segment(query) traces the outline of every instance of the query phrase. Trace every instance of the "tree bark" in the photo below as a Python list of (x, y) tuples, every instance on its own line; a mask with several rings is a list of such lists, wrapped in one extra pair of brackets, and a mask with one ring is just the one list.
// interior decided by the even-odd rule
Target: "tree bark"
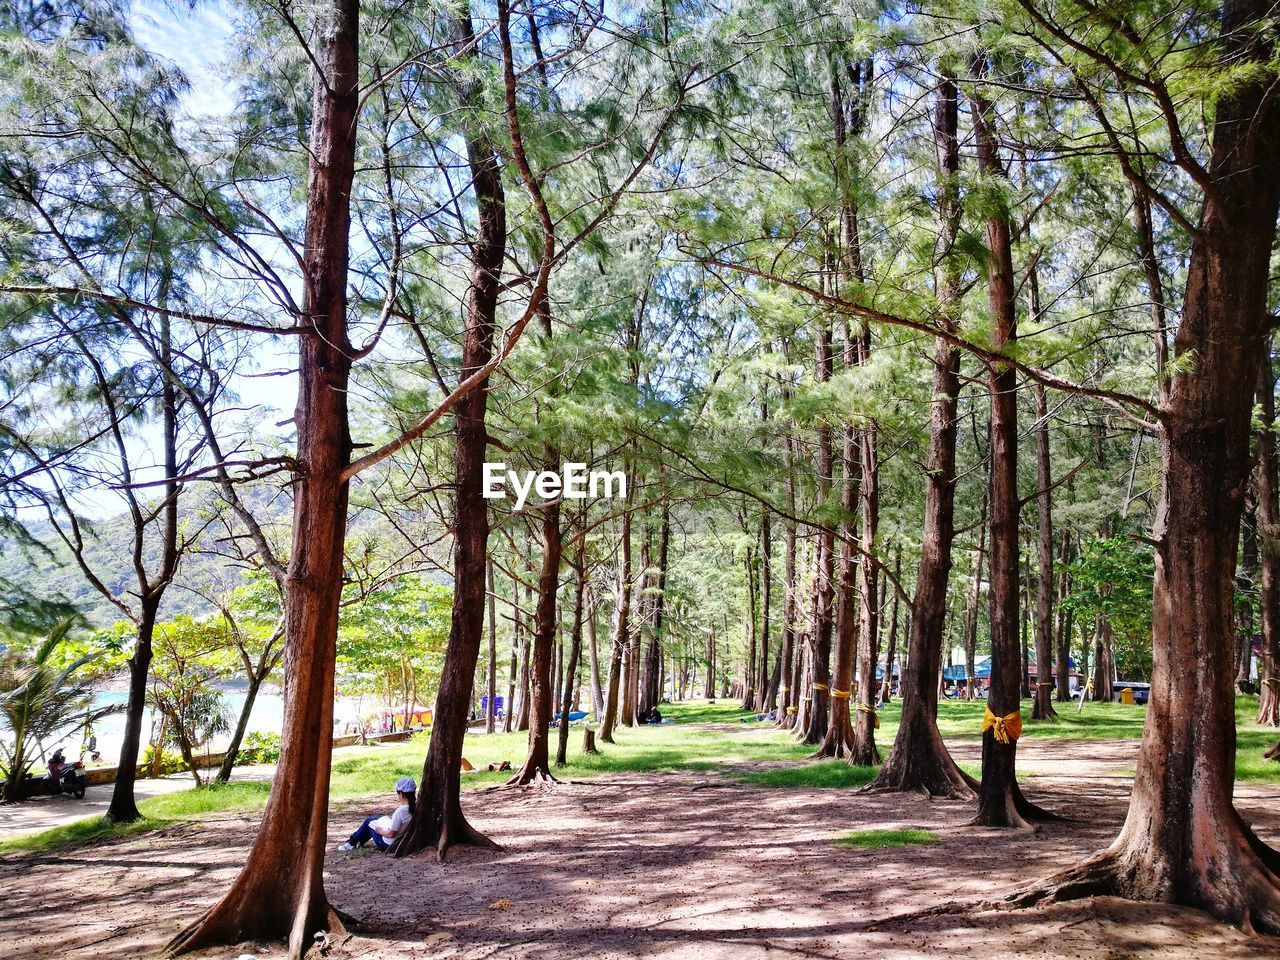
[[(814, 622), (810, 645), (812, 677), (806, 723), (803, 729), (802, 742), (817, 745), (825, 740), (830, 714), (830, 668), (833, 619), (832, 614), (835, 570), (834, 531), (828, 526), (823, 526), (816, 535), (814, 589)], [(821, 425), (818, 430), (818, 506), (820, 511), (829, 502), (833, 469), (833, 446), (830, 426)], [(830, 318), (825, 317), (818, 320), (816, 344), (816, 383), (828, 383), (832, 374), (832, 343)]]
[[(542, 509), (543, 557), (538, 586), (538, 597), (533, 638), (528, 750), (526, 760), (518, 772), (508, 781), (509, 786), (556, 781), (549, 770), (549, 744), (553, 705), (552, 672), (554, 649), (558, 628), (557, 599), (563, 543), (560, 521), (562, 500), (556, 499), (546, 504)], [(548, 469), (554, 469), (554, 464), (549, 464)]]
[(574, 608), (571, 634), (563, 692), (560, 708), (557, 749), (555, 765), (566, 766), (569, 735), (569, 715), (572, 711), (574, 692), (576, 687), (582, 643), (584, 608), (584, 595), (586, 583), (585, 546), (580, 545), (574, 561), (575, 581)]
[[(880, 705), (892, 702), (893, 679), (897, 660), (897, 637), (899, 625), (899, 607), (900, 593), (895, 589), (893, 595), (886, 653), (884, 664), (884, 673), (880, 693)], [(901, 565), (901, 547), (899, 546), (895, 554), (894, 578), (896, 583), (900, 581)]]
[(137, 629), (133, 653), (129, 661), (129, 692), (125, 715), (125, 727), (117, 768), (117, 776), (112, 792), (112, 798), (105, 816), (111, 823), (129, 823), (141, 818), (134, 796), (143, 715), (145, 710), (146, 692), (152, 653), (152, 640), (156, 616), (155, 610), (144, 603)]
[(657, 707), (662, 698), (662, 639), (665, 604), (666, 575), (669, 555), (670, 533), (670, 503), (664, 499), (660, 526), (657, 565), (652, 602), (652, 619), (650, 625), (650, 639), (646, 651), (639, 713), (646, 714), (650, 708)]
[[(879, 566), (873, 559), (878, 530), (879, 502), (879, 468), (875, 424), (869, 424), (859, 431), (861, 482), (862, 530), (861, 534), (862, 558), (858, 566), (861, 585), (860, 591), (857, 705), (853, 747), (850, 763), (868, 767), (879, 763), (880, 755), (875, 742), (875, 730), (878, 723), (876, 708), (878, 690), (875, 678), (880, 627), (879, 580)], [(869, 330), (864, 328), (859, 343), (860, 362), (867, 362), (870, 347)]]
[(600, 741), (613, 744), (613, 733), (617, 720), (619, 706), (620, 684), (622, 677), (623, 656), (630, 633), (630, 623), (632, 583), (631, 560), (631, 538), (632, 514), (628, 510), (621, 518), (620, 556), (619, 561), (617, 595), (605, 707), (600, 729)]
[[(1019, 499), (1017, 487), (1017, 371), (1011, 364), (996, 360), (987, 367), (990, 402), (989, 508), (990, 512), (989, 600), (991, 644), (991, 676), (986, 710), (999, 717), (1020, 716), (1019, 569)], [(1015, 775), (1017, 732), (997, 737), (1000, 726), (983, 726), (982, 771), (975, 824), (996, 827), (1028, 826), (1027, 820), (1043, 813), (1023, 799)], [(1016, 343), (1015, 284), (1013, 275), (1010, 215), (1001, 202), (988, 216), (985, 232), (988, 255), (988, 296), (991, 319), (991, 346), (996, 353), (1012, 350)], [(979, 173), (992, 185), (1005, 180), (1005, 170), (999, 157), (992, 106), (980, 97), (973, 97)]]
[[(772, 563), (771, 516), (769, 510), (763, 510), (761, 516), (760, 542), (759, 551), (761, 562), (760, 584), (761, 600), (761, 623), (759, 639), (759, 678), (757, 700), (760, 711), (767, 716), (776, 704), (776, 681), (770, 674), (769, 662), (771, 625), (772, 579)], [(769, 417), (767, 401), (762, 399), (761, 412), (762, 421), (767, 422)]]
[[(1059, 603), (1055, 639), (1055, 699), (1059, 702), (1071, 702), (1070, 639), (1073, 621), (1071, 612), (1062, 605), (1069, 593), (1069, 578), (1064, 571), (1059, 577), (1058, 590), (1058, 599)], [(1064, 567), (1070, 562), (1071, 535), (1064, 532), (1060, 554), (1060, 565)]]
[(1035, 412), (1037, 419), (1036, 441), (1037, 457), (1037, 571), (1035, 630), (1035, 645), (1037, 669), (1035, 695), (1032, 719), (1055, 719), (1057, 715), (1051, 697), (1053, 686), (1049, 679), (1052, 650), (1053, 548), (1051, 502), (1051, 480), (1047, 398), (1044, 386), (1038, 383), (1034, 385)]
[(1076, 868), (1033, 887), (1018, 899), (1024, 903), (1106, 894), (1196, 907), (1227, 923), (1251, 930), (1280, 934), (1280, 856), (1252, 833), (1232, 803), (1236, 745), (1232, 667), (1234, 579), (1241, 512), (1250, 464), (1249, 430), (1258, 374), (1271, 335), (1266, 306), (1270, 258), (1280, 200), (1280, 115), (1268, 71), (1239, 72), (1274, 55), (1274, 33), (1258, 29), (1274, 15), (1267, 0), (1227, 0), (1223, 7), (1220, 54), (1241, 79), (1216, 100), (1207, 189), (1191, 249), (1181, 321), (1174, 342), (1175, 359), (1194, 358), (1194, 364), (1175, 364), (1167, 402), (1162, 406), (1162, 497), (1156, 525), (1152, 684), (1130, 805), (1123, 830), (1112, 846)]
[(1260, 705), (1256, 723), (1280, 727), (1280, 471), (1277, 464), (1275, 432), (1275, 381), (1269, 347), (1260, 364), (1257, 398), (1261, 413), (1261, 422), (1257, 437), (1258, 462), (1253, 474), (1261, 573), (1260, 596), (1260, 612), (1262, 643)]
[(295, 417), (298, 440), (292, 544), (286, 581), (284, 711), (280, 759), (261, 824), (236, 881), (210, 910), (168, 945), (173, 953), (261, 938), (287, 938), (289, 957), (297, 959), (312, 946), (316, 931), (341, 932), (342, 925), (327, 903), (323, 883), (332, 745), (335, 659), (349, 484), (342, 477), (351, 455), (347, 400), (352, 351), (347, 340), (347, 295), (351, 187), (353, 182), (359, 88), (358, 64), (359, 6), (356, 0), (330, 0), (318, 22), (318, 72), (314, 80), (305, 238), (303, 322), (312, 328), (299, 338), (299, 388)]
[[(795, 627), (797, 617), (796, 604), (796, 523), (791, 519), (796, 513), (796, 500), (794, 470), (794, 438), (789, 432), (784, 439), (786, 501), (789, 515), (784, 528), (784, 605), (782, 622), (780, 659), (782, 674), (777, 724), (784, 729), (794, 728), (796, 721), (801, 680), (794, 668), (795, 653), (797, 649)], [(789, 398), (789, 391), (784, 391), (784, 399)]]
[(496, 725), (495, 718), (497, 685), (496, 681), (497, 659), (497, 628), (495, 575), (493, 563), (489, 560), (487, 567), (488, 612), (489, 624), (488, 649), (488, 664), (486, 684), (487, 700), (485, 714), (485, 733), (490, 734), (495, 733)]
[[(454, 589), (451, 626), (433, 717), (433, 728), (412, 819), (393, 847), (398, 858), (431, 847), (442, 860), (454, 844), (495, 845), (469, 826), (459, 799), (462, 753), (476, 666), (484, 631), (485, 581), (489, 527), (488, 505), (483, 496), (483, 471), (488, 439), (485, 423), (488, 391), (483, 383), (454, 406), (455, 470), (454, 553)], [(468, 132), (466, 144), (479, 225), (471, 249), (472, 265), (462, 348), (460, 380), (482, 368), (492, 357), (496, 313), (506, 241), (505, 199), (496, 149), (482, 133)], [(455, 57), (466, 65), (475, 59), (475, 36), (468, 7), (464, 4), (451, 15), (450, 28)], [(482, 91), (464, 69), (459, 85), (462, 103), (478, 107)]]
[[(947, 627), (947, 593), (952, 561), (958, 420), (961, 357), (958, 350), (940, 337), (935, 346), (921, 557), (912, 604), (906, 669), (901, 683), (902, 711), (895, 741), (870, 790), (917, 792), (936, 797), (959, 798), (972, 796), (977, 783), (960, 770), (946, 748), (936, 723), (943, 649)], [(939, 261), (943, 276), (939, 285), (942, 323), (947, 331), (953, 330), (961, 276), (953, 250), (960, 226), (958, 112), (958, 92), (955, 78), (945, 74), (938, 87), (934, 124), (939, 183)]]

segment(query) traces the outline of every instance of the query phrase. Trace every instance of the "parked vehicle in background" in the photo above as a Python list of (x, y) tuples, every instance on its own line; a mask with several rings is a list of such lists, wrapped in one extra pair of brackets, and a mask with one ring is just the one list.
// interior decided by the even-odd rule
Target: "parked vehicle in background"
[(1134, 682), (1116, 679), (1113, 683), (1113, 701), (1118, 702), (1123, 702), (1123, 693), (1126, 689), (1131, 691), (1133, 703), (1139, 705), (1148, 705), (1150, 693), (1150, 684), (1145, 682)]

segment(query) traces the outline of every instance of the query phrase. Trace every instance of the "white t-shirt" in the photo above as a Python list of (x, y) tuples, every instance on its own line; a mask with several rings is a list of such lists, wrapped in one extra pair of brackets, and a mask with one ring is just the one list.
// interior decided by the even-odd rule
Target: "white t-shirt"
[(375, 821), (374, 826), (385, 832), (391, 832), (397, 835), (407, 826), (412, 817), (411, 809), (408, 804), (402, 804), (389, 816), (384, 816)]

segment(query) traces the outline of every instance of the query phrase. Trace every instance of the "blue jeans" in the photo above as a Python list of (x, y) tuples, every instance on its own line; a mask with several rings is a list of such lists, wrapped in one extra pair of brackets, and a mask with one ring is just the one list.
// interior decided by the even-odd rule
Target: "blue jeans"
[(353, 846), (360, 846), (371, 840), (377, 849), (385, 851), (391, 845), (389, 841), (373, 831), (371, 824), (381, 818), (372, 816), (365, 819), (361, 826), (349, 837), (348, 842)]

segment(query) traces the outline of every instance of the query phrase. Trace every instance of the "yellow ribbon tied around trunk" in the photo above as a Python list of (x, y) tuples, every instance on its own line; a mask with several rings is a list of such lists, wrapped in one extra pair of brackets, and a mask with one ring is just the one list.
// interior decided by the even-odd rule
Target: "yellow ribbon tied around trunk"
[(880, 729), (880, 719), (875, 709), (860, 702), (857, 706), (858, 712), (865, 712), (871, 714), (873, 721), (873, 729)]
[(994, 735), (996, 740), (1001, 743), (1008, 744), (1017, 740), (1020, 736), (1022, 729), (1022, 717), (1020, 709), (1002, 716), (993, 715), (988, 705), (985, 709), (982, 730), (983, 735), (990, 728), (994, 728)]

